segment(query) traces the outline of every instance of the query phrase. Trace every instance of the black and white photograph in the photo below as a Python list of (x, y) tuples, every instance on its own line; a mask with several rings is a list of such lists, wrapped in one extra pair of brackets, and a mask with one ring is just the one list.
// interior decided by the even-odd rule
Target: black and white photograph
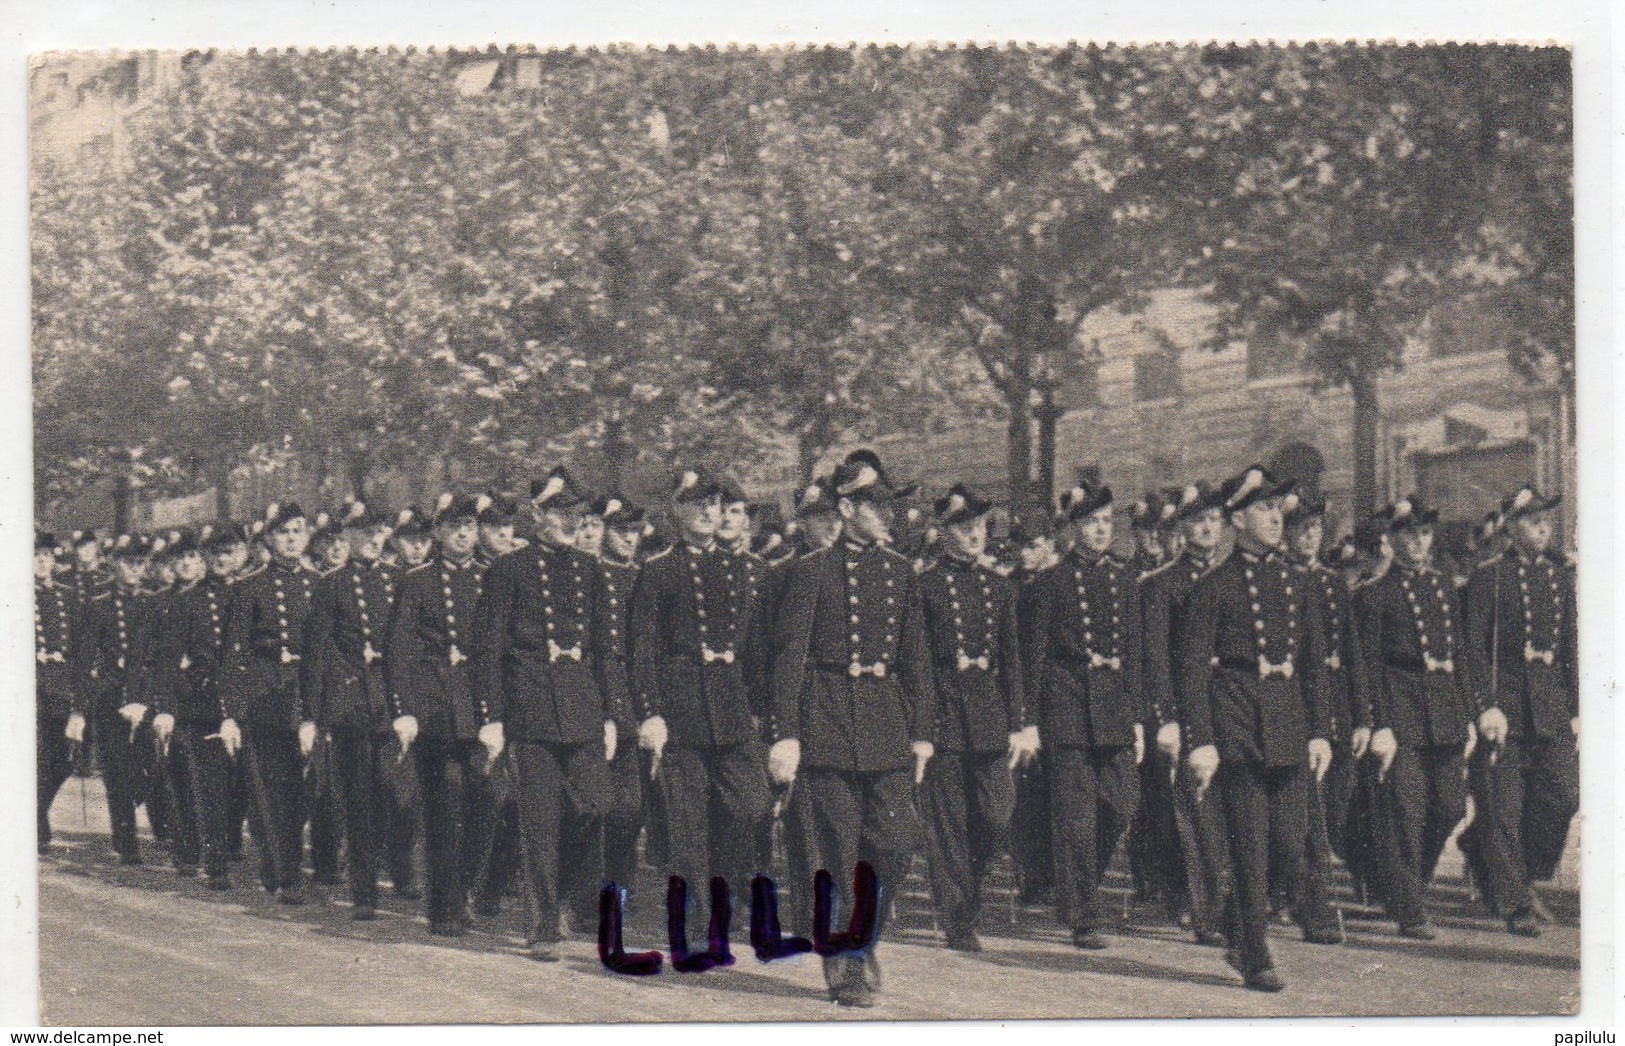
[(28, 61), (28, 258), (30, 282), (39, 1022), (59, 1027), (1574, 1015), (1581, 1008), (1582, 713), (1608, 697), (1582, 670), (1581, 542), (1579, 444), (1573, 51), (1554, 42), (1090, 42), (658, 46), (627, 44), (55, 50)]

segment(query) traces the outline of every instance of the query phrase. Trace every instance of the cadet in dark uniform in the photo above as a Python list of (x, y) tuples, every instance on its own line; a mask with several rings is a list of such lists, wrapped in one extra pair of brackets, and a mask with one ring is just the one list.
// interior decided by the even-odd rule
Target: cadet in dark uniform
[(241, 725), (249, 780), (259, 811), (259, 840), (262, 844), (261, 883), (284, 904), (303, 904), (306, 896), (301, 869), (303, 824), (302, 761), (315, 749), (316, 727), (301, 691), (300, 674), (305, 626), (312, 602), (315, 577), (300, 561), (311, 537), (307, 518), (295, 503), (271, 504), (265, 515), (265, 543), (272, 557), (270, 564), (245, 576), (235, 585), (226, 624), (226, 664), (223, 683), (229, 717)]
[(73, 558), (61, 581), (70, 591), (78, 609), (82, 611), (86, 602), (111, 584), (110, 575), (101, 557), (101, 544), (94, 531), (76, 530), (71, 535), (69, 545)]
[(98, 746), (112, 828), (112, 844), (124, 865), (142, 864), (135, 824), (136, 791), (140, 742), (151, 737), (143, 734), (152, 701), (149, 691), (152, 648), (157, 636), (156, 603), (141, 587), (153, 546), (147, 538), (125, 533), (113, 546), (114, 584), (87, 600), (83, 621), (83, 633), (74, 652), (79, 660), (73, 710), (81, 719), (77, 724), (70, 715), (69, 739), (83, 740), (82, 722), (88, 719)]
[[(161, 794), (168, 809), (169, 844), (175, 868), (182, 877), (195, 877), (203, 853), (197, 799), (193, 792), (187, 747), (177, 737), (181, 715), (196, 723), (199, 703), (205, 706), (203, 717), (206, 724), (218, 723), (218, 701), (186, 693), (197, 679), (181, 668), (186, 654), (177, 644), (182, 615), (178, 611), (182, 603), (196, 604), (192, 593), (208, 572), (196, 535), (188, 531), (172, 531), (156, 559), (170, 584), (154, 597), (156, 618), (149, 691), (153, 704), (152, 730), (155, 749), (149, 786), (152, 794)], [(223, 874), (222, 854), (216, 858), (216, 872)]]
[(1389, 507), (1383, 514), (1395, 553), (1392, 568), (1360, 591), (1356, 603), (1362, 642), (1363, 695), (1358, 700), (1372, 707), (1375, 727), (1369, 751), (1376, 761), (1375, 820), (1380, 886), (1402, 935), (1425, 940), (1434, 937), (1425, 905), (1425, 891), (1446, 841), (1465, 814), (1464, 753), (1470, 753), (1476, 739), (1468, 696), (1457, 672), (1462, 619), (1451, 579), (1433, 568), (1431, 552), (1436, 513), (1411, 498)]
[(1573, 568), (1550, 551), (1553, 530), (1550, 512), (1560, 501), (1526, 486), (1503, 502), (1502, 512), (1510, 538), (1508, 549), (1473, 572), (1467, 591), (1467, 625), (1463, 646), (1483, 745), (1473, 768), (1475, 798), (1481, 829), (1477, 835), (1489, 899), (1516, 935), (1537, 936), (1537, 901), (1530, 884), (1555, 876), (1579, 801), (1578, 759), (1579, 705), (1575, 579)]
[[(37, 837), (39, 854), (46, 854), (52, 837), (48, 814), (59, 790), (72, 773), (72, 754), (66, 730), (74, 707), (74, 640), (78, 611), (73, 590), (57, 580), (57, 543), (54, 534), (37, 533), (34, 554), (34, 619), (36, 658), (36, 725)], [(82, 738), (82, 719), (78, 729)]]
[[(842, 911), (852, 912), (851, 883), (857, 861), (867, 859), (878, 875), (882, 896), (875, 935), (880, 935), (889, 898), (899, 893), (920, 837), (912, 794), (934, 752), (932, 733), (936, 716), (930, 657), (916, 579), (909, 560), (887, 547), (889, 506), (896, 494), (871, 451), (853, 451), (838, 467), (831, 483), (844, 529), (840, 542), (802, 558), (793, 565), (776, 625), (779, 640), (772, 689), (770, 773), (780, 784), (796, 783), (791, 812), (806, 834), (810, 867), (828, 869), (842, 893)], [(879, 981), (872, 949), (863, 955), (841, 955), (824, 960), (825, 979), (834, 1002), (852, 1006), (870, 1006)]]
[(481, 842), (487, 839), (497, 814), (490, 787), (491, 772), (503, 746), (503, 730), (495, 711), (476, 685), (473, 663), (485, 570), (475, 557), (478, 511), (474, 498), (447, 496), (440, 501), (434, 526), (440, 556), (408, 570), (399, 583), (383, 667), (395, 712), (392, 727), (402, 751), (414, 758), (420, 775), (428, 869), (427, 910), (431, 934), (460, 937), (469, 926), (468, 893), (480, 864)]
[(747, 558), (717, 544), (715, 536), (722, 519), (721, 487), (692, 470), (681, 472), (671, 492), (672, 510), (679, 532), (673, 547), (646, 560), (633, 599), (631, 612), (633, 687), (640, 718), (638, 741), (658, 765), (655, 790), (667, 834), (669, 873), (686, 879), (691, 904), (705, 897), (712, 875), (727, 878), (732, 894), (745, 899), (756, 867), (756, 843), (771, 806), (754, 702), (765, 689), (764, 680), (747, 678), (746, 668), (757, 664), (750, 647), (761, 642)]
[[(630, 603), (641, 570), (640, 547), (647, 525), (644, 510), (612, 496), (593, 505), (605, 528), (598, 558), (604, 572), (610, 641), (619, 645), (615, 655), (630, 679), (630, 665), (628, 644)], [(630, 743), (617, 746), (615, 757), (610, 763), (610, 803), (603, 822), (603, 877), (631, 891), (638, 871), (638, 843), (644, 821), (643, 767), (638, 747)]]
[(1061, 509), (1073, 532), (1074, 548), (1045, 579), (1034, 608), (1036, 624), (1028, 654), (1040, 732), (1047, 751), (1052, 837), (1055, 852), (1057, 913), (1079, 948), (1098, 949), (1107, 946), (1099, 930), (1106, 917), (1099, 898), (1099, 883), (1138, 802), (1138, 764), (1143, 760), (1148, 709), (1141, 685), (1142, 612), (1136, 577), (1108, 551), (1113, 538), (1112, 495), (1108, 486), (1081, 485), (1064, 494)]
[(1195, 585), (1222, 561), (1220, 547), (1227, 525), (1218, 490), (1204, 480), (1182, 489), (1172, 507), (1181, 529), (1180, 555), (1142, 579), (1142, 601), (1145, 621), (1144, 682), (1156, 729), (1155, 753), (1145, 761), (1154, 764), (1157, 772), (1144, 779), (1149, 787), (1142, 797), (1147, 829), (1157, 842), (1153, 862), (1157, 870), (1154, 887), (1176, 922), (1188, 911), (1192, 931), (1199, 944), (1223, 943), (1222, 916), (1234, 893), (1223, 802), (1208, 801), (1206, 789), (1199, 788), (1181, 759), (1182, 735), (1179, 716), (1184, 705), (1176, 691), (1178, 656), (1175, 645), (1181, 618)]
[(1171, 558), (1163, 542), (1167, 520), (1172, 517), (1174, 506), (1170, 505), (1160, 491), (1148, 491), (1143, 498), (1135, 502), (1130, 511), (1130, 520), (1134, 543), (1134, 551), (1126, 564), (1138, 578), (1168, 562)]
[(1283, 986), (1267, 947), (1269, 884), (1272, 867), (1290, 895), (1301, 898), (1309, 780), (1322, 778), (1332, 761), (1323, 705), (1324, 653), (1314, 603), (1306, 601), (1301, 576), (1284, 557), (1281, 500), (1293, 484), (1278, 482), (1256, 465), (1222, 486), (1220, 504), (1237, 533), (1234, 553), (1197, 583), (1177, 624), (1175, 692), (1181, 705), (1177, 718), (1198, 789), (1214, 783), (1225, 808), (1237, 897), (1226, 930), (1228, 959), (1252, 990), (1279, 991)]
[[(242, 740), (240, 725), (227, 714), (224, 692), (226, 667), (224, 645), (214, 678), (214, 691), (220, 700), (222, 718), (218, 721), (220, 740), (227, 755), (228, 788), (226, 822), (226, 841), (231, 860), (241, 860), (244, 823), (253, 815), (252, 789), (247, 781), (246, 758), (238, 758)], [(209, 565), (210, 579), (218, 584), (223, 643), (223, 623), (233, 595), (231, 588), (244, 574), (249, 558), (250, 527), (229, 521), (221, 521), (206, 528), (209, 536), (201, 539)], [(263, 528), (263, 520), (256, 520), (252, 526)]]
[[(474, 696), (492, 721), (488, 736), (507, 741), (517, 773), (524, 856), (536, 906), (528, 954), (538, 961), (557, 961), (560, 929), (561, 882), (579, 881), (568, 869), (561, 873), (561, 843), (594, 836), (609, 803), (608, 765), (620, 741), (618, 723), (627, 723), (626, 679), (615, 655), (602, 568), (573, 545), (585, 497), (561, 467), (533, 484), (531, 504), (538, 531), (534, 544), (499, 559), (486, 576)], [(583, 859), (573, 845), (567, 860)]]
[[(1054, 867), (1046, 774), (1047, 754), (1041, 748), (1036, 758), (1016, 767), (1012, 839), (1017, 869), (1019, 898), (1023, 904), (1042, 905), (1052, 901)], [(1046, 506), (1023, 514), (1012, 527), (1010, 541), (1018, 549), (1019, 567), (1013, 576), (1017, 589), (1017, 615), (1020, 647), (1026, 660), (1036, 625), (1035, 606), (1045, 575), (1060, 562), (1054, 539), (1054, 519)], [(1030, 688), (1038, 680), (1024, 675), (1024, 683)]]
[(982, 565), (991, 505), (960, 483), (934, 504), (935, 523), (943, 535), (943, 555), (920, 575), (919, 586), (937, 690), (936, 750), (923, 783), (922, 794), (933, 896), (944, 921), (948, 948), (970, 952), (982, 950), (976, 932), (983, 880), (990, 862), (1009, 849), (1009, 827), (1014, 807), (1013, 768), (1032, 760), (1038, 752), (1038, 728), (1028, 722), (1018, 635), (1015, 583)]

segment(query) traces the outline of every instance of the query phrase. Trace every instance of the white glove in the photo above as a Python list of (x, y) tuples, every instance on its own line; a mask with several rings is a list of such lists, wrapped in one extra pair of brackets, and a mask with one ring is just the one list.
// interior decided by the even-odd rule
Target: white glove
[(1219, 766), (1220, 758), (1216, 746), (1209, 744), (1194, 748), (1185, 759), (1196, 781), (1197, 792), (1199, 796), (1209, 788)]
[(154, 733), (160, 743), (166, 742), (173, 732), (175, 724), (175, 717), (168, 713), (160, 713), (154, 717), (153, 724)]
[(604, 736), (605, 758), (606, 762), (612, 761), (616, 752), (618, 741), (618, 733), (616, 725), (612, 720), (606, 720), (604, 724)]
[(221, 740), (228, 757), (233, 757), (241, 749), (243, 742), (240, 726), (231, 718), (227, 718), (222, 721), (218, 733), (214, 736)]
[(137, 702), (131, 702), (122, 706), (119, 710), (119, 716), (129, 723), (130, 729), (130, 741), (134, 741), (136, 733), (145, 716), (147, 709), (145, 704)]
[(1136, 766), (1143, 764), (1146, 752), (1146, 741), (1144, 724), (1136, 723), (1132, 726), (1134, 738), (1133, 746), (1134, 750), (1134, 761)]
[(503, 725), (500, 721), (483, 725), (478, 732), (478, 740), (486, 748), (488, 755), (488, 763), (494, 763), (501, 754), (505, 747), (505, 734)]
[(1370, 746), (1372, 734), (1372, 728), (1368, 726), (1359, 726), (1354, 729), (1351, 735), (1351, 756), (1356, 760), (1363, 758)]
[(1477, 746), (1477, 731), (1473, 723), (1469, 722), (1467, 725), (1467, 739), (1464, 746), (1463, 759), (1467, 760), (1471, 758)]
[(1508, 730), (1508, 724), (1505, 714), (1497, 707), (1491, 707), (1482, 713), (1478, 718), (1477, 725), (1481, 739), (1488, 744), (1497, 745), (1505, 741)]
[(792, 738), (778, 741), (770, 749), (768, 763), (770, 776), (774, 783), (784, 785), (792, 783), (798, 771), (801, 755), (799, 740)]
[(316, 724), (312, 721), (305, 721), (300, 724), (297, 731), (298, 742), (301, 754), (308, 757), (313, 751), (317, 735)]
[(910, 746), (915, 758), (915, 767), (914, 782), (917, 786), (922, 782), (927, 764), (934, 755), (934, 743), (927, 741), (913, 741)]
[(1028, 726), (1019, 731), (1008, 734), (1008, 748), (1009, 754), (1008, 765), (1011, 770), (1031, 762), (1036, 758), (1038, 743), (1037, 726)]
[(1163, 724), (1158, 730), (1155, 740), (1157, 751), (1169, 761), (1177, 764), (1182, 745), (1181, 727), (1177, 722), (1169, 722)]
[(400, 716), (393, 720), (392, 727), (399, 744), (403, 758), (419, 733), (419, 724), (414, 715), (407, 714)]
[(1323, 779), (1325, 774), (1330, 767), (1332, 759), (1332, 753), (1329, 741), (1324, 738), (1313, 738), (1308, 742), (1307, 749), (1309, 767), (1317, 782)]
[(69, 715), (63, 735), (69, 740), (76, 743), (83, 743), (86, 721), (83, 715), (76, 712)]
[(1378, 782), (1383, 782), (1397, 754), (1397, 740), (1391, 728), (1385, 727), (1375, 731), (1371, 737), (1370, 752), (1379, 761)]
[(645, 720), (640, 724), (637, 737), (638, 746), (650, 752), (657, 758), (661, 755), (668, 742), (668, 731), (666, 722), (662, 716), (656, 715)]

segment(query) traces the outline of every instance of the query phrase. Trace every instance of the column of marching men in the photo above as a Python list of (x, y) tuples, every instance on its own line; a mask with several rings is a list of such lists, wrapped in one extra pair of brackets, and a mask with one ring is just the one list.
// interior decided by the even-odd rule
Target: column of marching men
[[(1385, 508), (1364, 551), (1345, 541), (1323, 561), (1325, 507), (1256, 465), (1227, 480), (1149, 494), (1129, 511), (1135, 552), (1117, 555), (1113, 492), (1090, 476), (1044, 510), (1016, 514), (999, 558), (988, 542), (992, 504), (961, 483), (927, 504), (891, 480), (872, 451), (856, 451), (795, 495), (792, 520), (780, 529), (730, 481), (684, 468), (670, 485), (666, 534), (623, 498), (584, 491), (562, 467), (534, 481), (525, 508), (505, 497), (443, 495), (433, 508), (385, 512), (352, 502), (330, 517), (275, 504), (250, 526), (226, 523), (156, 536), (38, 535), (35, 551), (40, 853), (49, 852), (51, 802), (93, 743), (120, 861), (142, 864), (134, 811), (142, 803), (179, 872), (225, 891), (249, 821), (262, 888), (287, 905), (306, 903), (305, 851), (317, 883), (348, 885), (354, 919), (376, 918), (380, 884), (423, 904), (431, 934), (459, 936), (521, 894), (530, 958), (553, 962), (566, 935), (595, 930), (602, 884), (634, 885), (641, 862), (687, 882), (689, 910), (705, 912), (717, 876), (746, 904), (750, 882), (782, 861), (787, 916), (804, 930), (814, 870), (829, 869), (850, 911), (854, 866), (867, 860), (882, 882), (881, 931), (917, 854), (949, 949), (978, 952), (984, 881), (1008, 852), (1022, 902), (1051, 905), (1079, 949), (1105, 949), (1115, 924), (1101, 882), (1119, 848), (1125, 850), (1141, 918), (1185, 925), (1197, 943), (1219, 946), (1250, 989), (1280, 990), (1266, 928), (1290, 920), (1310, 943), (1341, 943), (1343, 920), (1329, 898), (1335, 857), (1406, 938), (1434, 938), (1427, 890), (1447, 841), (1473, 806), (1459, 843), (1475, 888), (1512, 934), (1534, 936), (1548, 915), (1532, 885), (1554, 876), (1577, 805), (1578, 692), (1573, 564), (1551, 550), (1553, 499), (1524, 486), (1485, 520), (1472, 569), (1442, 571), (1432, 552), (1437, 514), (1412, 497)], [(872, 950), (824, 960), (830, 998), (844, 1005), (872, 1005), (881, 975)], [(420, 827), (425, 881), (413, 872)]]

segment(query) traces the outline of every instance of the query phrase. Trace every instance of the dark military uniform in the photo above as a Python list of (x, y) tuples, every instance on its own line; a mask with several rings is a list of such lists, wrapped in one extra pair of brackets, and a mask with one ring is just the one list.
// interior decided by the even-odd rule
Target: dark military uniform
[(72, 753), (65, 732), (67, 721), (75, 706), (75, 689), (73, 665), (76, 621), (78, 613), (73, 591), (64, 584), (36, 580), (34, 586), (34, 619), (36, 658), (36, 749), (38, 845), (42, 853), (51, 840), (49, 812), (57, 794), (72, 772)]
[[(140, 862), (135, 823), (139, 775), (145, 750), (137, 746), (150, 742), (152, 705), (150, 669), (157, 632), (157, 606), (152, 594), (115, 585), (88, 600), (78, 650), (80, 680), (73, 710), (82, 712), (96, 737), (111, 821), (113, 847), (128, 864)], [(119, 709), (130, 702), (148, 706), (146, 715), (132, 737), (131, 725), (119, 716)]]
[(311, 716), (327, 737), (338, 796), (344, 819), (351, 901), (360, 908), (375, 906), (379, 849), (389, 847), (393, 880), (398, 888), (409, 886), (413, 833), (400, 791), (386, 784), (400, 755), (389, 726), (397, 713), (385, 676), (384, 658), (398, 572), (384, 564), (354, 560), (320, 579), (314, 586), (300, 679)]
[(759, 664), (752, 650), (760, 645), (751, 574), (755, 567), (747, 557), (716, 547), (703, 549), (683, 543), (644, 562), (632, 604), (632, 658), (634, 689), (641, 719), (661, 716), (669, 735), (656, 793), (666, 828), (671, 872), (687, 880), (691, 897), (701, 897), (713, 874), (725, 877), (737, 895), (743, 897), (757, 865), (756, 845), (770, 806), (764, 758), (757, 729), (759, 708), (753, 706), (766, 689), (760, 679), (747, 678), (746, 668)]
[(1009, 827), (1014, 809), (1014, 787), (1008, 760), (1010, 736), (1028, 726), (1016, 611), (1016, 584), (983, 566), (948, 555), (922, 573), (918, 583), (933, 663), (937, 713), (935, 755), (928, 766), (922, 794), (933, 893), (951, 944), (974, 930), (980, 907), (981, 887), (989, 862), (1009, 848)]
[(1496, 746), (1481, 744), (1474, 761), (1475, 834), (1485, 868), (1489, 900), (1505, 918), (1523, 915), (1530, 907), (1529, 883), (1550, 879), (1558, 869), (1572, 819), (1579, 806), (1578, 758), (1570, 725), (1579, 708), (1575, 579), (1572, 567), (1547, 553), (1534, 555), (1512, 549), (1480, 567), (1472, 576), (1466, 592), (1467, 623), (1462, 648), (1477, 713), (1498, 707), (1509, 722), (1506, 743)]
[[(1020, 900), (1028, 904), (1048, 903), (1053, 894), (1054, 859), (1051, 842), (1047, 769), (1050, 754), (1043, 748), (1041, 735), (1041, 747), (1037, 758), (1014, 772), (1014, 810), (1012, 820), (1012, 843), (1018, 872)], [(1022, 572), (1015, 575), (1019, 645), (1024, 659), (1028, 659), (1034, 632), (1038, 629), (1037, 600), (1047, 575), (1057, 567), (1053, 565), (1035, 573)], [(1027, 687), (1035, 686), (1039, 680), (1029, 674), (1023, 677)]]
[(239, 580), (233, 587), (226, 623), (226, 665), (221, 683), (228, 713), (242, 728), (249, 785), (254, 794), (260, 830), (255, 833), (262, 845), (261, 882), (268, 890), (288, 890), (288, 900), (297, 899), (302, 888), (301, 868), (305, 798), (302, 787), (302, 762), (296, 729), (311, 716), (299, 682), (306, 621), (312, 604), (316, 577), (301, 565), (275, 562)]
[(230, 762), (218, 735), (226, 712), (219, 685), (224, 647), (224, 622), (229, 593), (227, 581), (212, 575), (193, 584), (177, 587), (165, 607), (154, 671), (160, 710), (175, 716), (170, 755), (171, 778), (177, 802), (174, 847), (176, 864), (184, 869), (201, 864), (211, 886), (224, 888), (229, 866)]
[[(610, 801), (603, 825), (603, 874), (606, 879), (630, 890), (638, 872), (638, 842), (644, 821), (643, 765), (632, 724), (625, 724), (632, 732), (622, 734), (614, 759), (609, 763)], [(601, 556), (607, 609), (609, 641), (614, 649), (610, 655), (620, 662), (622, 671), (630, 678), (629, 627), (630, 603), (642, 568), (637, 561), (626, 563)]]
[(467, 919), (467, 897), (483, 862), (497, 814), (486, 750), (477, 738), (481, 728), (497, 720), (497, 714), (478, 687), (473, 668), (477, 622), (486, 570), (477, 559), (460, 564), (441, 556), (406, 572), (397, 592), (384, 666), (394, 716), (411, 715), (418, 721), (419, 733), (411, 748), (420, 775), (428, 870), (427, 910), (432, 928), (443, 930)]
[(1307, 743), (1326, 736), (1323, 628), (1314, 617), (1316, 604), (1306, 598), (1301, 577), (1279, 551), (1260, 552), (1240, 547), (1196, 584), (1176, 625), (1176, 693), (1186, 752), (1214, 744), (1221, 760), (1215, 782), (1226, 816), (1237, 899), (1225, 930), (1236, 962), (1248, 976), (1273, 968), (1266, 941), (1270, 871), (1302, 902), (1307, 824)]
[(1151, 709), (1146, 760), (1156, 771), (1143, 779), (1148, 787), (1142, 798), (1147, 835), (1158, 842), (1150, 858), (1154, 891), (1176, 915), (1188, 905), (1193, 930), (1199, 941), (1212, 942), (1220, 932), (1223, 912), (1234, 890), (1223, 804), (1201, 795), (1182, 757), (1173, 766), (1155, 747), (1155, 734), (1164, 723), (1178, 723), (1183, 705), (1174, 689), (1179, 655), (1175, 648), (1180, 620), (1193, 589), (1219, 561), (1189, 545), (1181, 556), (1143, 578), (1141, 595), (1144, 614), (1144, 684)]
[(1463, 751), (1471, 718), (1468, 696), (1458, 677), (1458, 631), (1461, 621), (1452, 579), (1431, 568), (1411, 569), (1397, 561), (1381, 579), (1362, 589), (1356, 598), (1363, 652), (1361, 676), (1365, 693), (1357, 700), (1372, 707), (1375, 727), (1392, 729), (1399, 748), (1385, 782), (1379, 782), (1373, 794), (1379, 878), (1391, 913), (1403, 928), (1419, 927), (1428, 921), (1423, 897), (1445, 843), (1465, 814)]
[(1036, 626), (1028, 655), (1042, 743), (1049, 754), (1047, 768), (1055, 864), (1057, 913), (1077, 936), (1095, 933), (1105, 918), (1097, 888), (1131, 818), (1138, 800), (1138, 773), (1133, 759), (1134, 727), (1145, 723), (1150, 715), (1141, 684), (1142, 609), (1135, 574), (1111, 553), (1092, 558), (1080, 547), (1047, 574), (1035, 606)]
[[(851, 882), (858, 860), (868, 860), (877, 873), (883, 897), (897, 895), (921, 839), (914, 804), (912, 742), (931, 740), (936, 718), (931, 663), (917, 582), (909, 560), (886, 546), (847, 540), (794, 562), (776, 622), (778, 644), (773, 673), (770, 731), (773, 741), (797, 739), (801, 754), (791, 811), (794, 832), (808, 848), (808, 866), (829, 871), (841, 893), (843, 911), (852, 911)], [(826, 964), (826, 981), (838, 992), (861, 976), (855, 960), (844, 957)], [(880, 934), (887, 905), (882, 903), (876, 934)]]
[[(581, 880), (569, 867), (560, 872), (561, 841), (592, 837), (609, 805), (609, 781), (603, 741), (605, 722), (628, 723), (626, 681), (610, 632), (608, 600), (601, 566), (575, 548), (538, 541), (499, 559), (487, 574), (473, 694), (493, 721), (502, 721), (518, 779), (518, 801), (524, 856), (536, 906), (533, 942), (552, 943), (560, 938), (561, 883)], [(569, 861), (585, 859), (577, 847), (570, 847)], [(634, 737), (618, 737), (618, 744), (635, 744)]]

